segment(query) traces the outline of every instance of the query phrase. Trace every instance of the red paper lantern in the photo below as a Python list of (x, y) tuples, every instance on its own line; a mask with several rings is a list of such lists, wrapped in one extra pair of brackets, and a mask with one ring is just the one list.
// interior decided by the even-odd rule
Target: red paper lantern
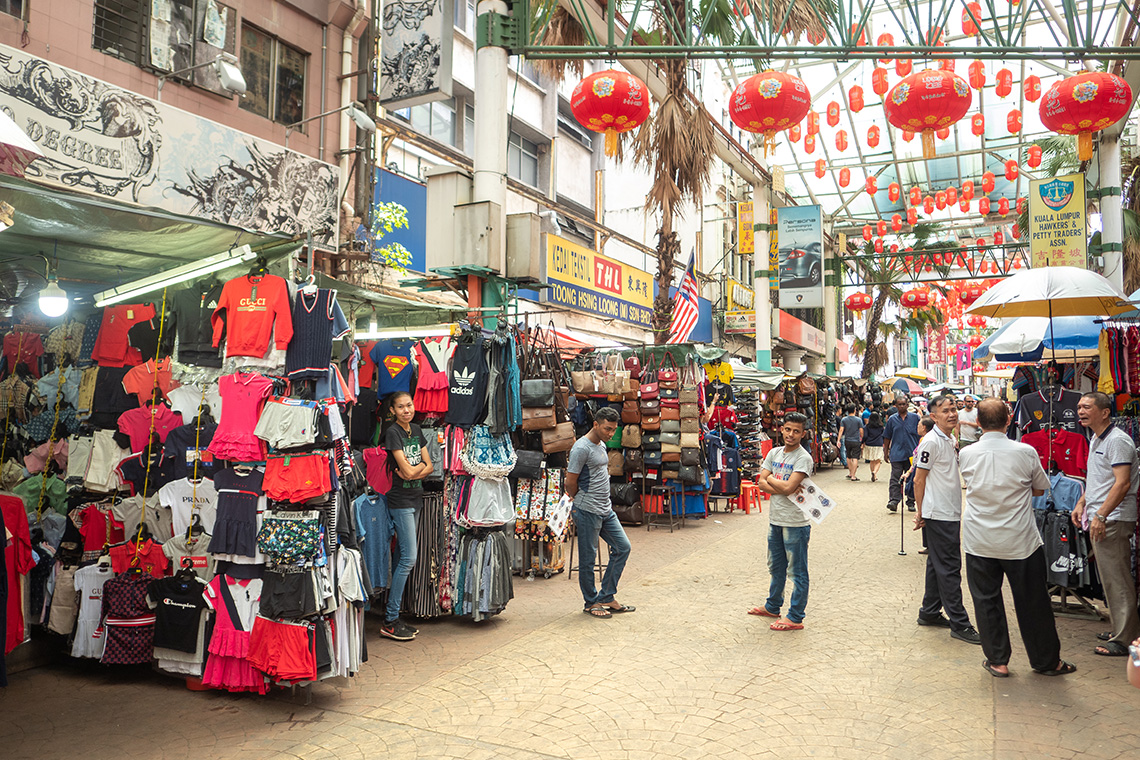
[(1086, 72), (1057, 82), (1049, 88), (1041, 102), (1039, 109), (1042, 125), (1058, 134), (1078, 135), (1078, 157), (1082, 162), (1092, 158), (1092, 133), (1108, 127), (1127, 115), (1132, 101), (1132, 91), (1128, 83), (1118, 76), (1105, 72)]
[(854, 113), (860, 112), (864, 106), (864, 92), (862, 87), (855, 85), (848, 90), (848, 97), (849, 109)]
[(924, 210), (927, 215), (931, 215), (934, 211), (935, 201), (933, 197), (928, 195), (923, 198), (923, 206)]
[(1011, 182), (1017, 179), (1019, 172), (1018, 164), (1016, 160), (1010, 159), (1005, 162), (1005, 177)]
[(766, 155), (768, 150), (775, 147), (775, 133), (787, 129), (801, 121), (810, 109), (811, 97), (807, 87), (801, 79), (790, 74), (769, 70), (748, 78), (733, 91), (730, 100), (730, 118), (742, 130), (763, 135)]
[(961, 194), (962, 198), (968, 201), (974, 199), (975, 183), (971, 180), (965, 180), (962, 185)]
[(838, 176), (838, 183), (840, 187), (846, 188), (850, 183), (851, 176), (850, 169), (846, 167), (840, 169)]
[(874, 251), (877, 253), (883, 253), (884, 249), (884, 244), (882, 238), (876, 238), (874, 244)]
[[(884, 33), (879, 35), (876, 41), (876, 45), (881, 48), (888, 48), (894, 46), (894, 37), (889, 33)], [(880, 58), (878, 62), (885, 64), (889, 62), (890, 58)]]
[(814, 135), (818, 134), (820, 129), (819, 120), (819, 114), (814, 111), (809, 111), (807, 114), (807, 135)]
[(902, 130), (902, 137), (904, 142), (909, 143), (914, 139), (915, 133), (912, 131), (906, 130)]
[(872, 89), (876, 94), (881, 96), (887, 92), (888, 88), (888, 77), (887, 70), (883, 68), (877, 67), (873, 69), (872, 80)]
[(868, 129), (867, 136), (867, 143), (871, 148), (875, 148), (879, 145), (880, 139), (880, 127), (873, 125)]
[(922, 190), (917, 186), (913, 186), (909, 192), (909, 198), (912, 206), (918, 206), (922, 201)]
[(936, 130), (935, 134), (939, 140), (944, 140), (948, 139), (949, 135), (949, 128), (942, 129)]
[(804, 152), (809, 155), (813, 153), (816, 147), (816, 136), (812, 134), (809, 134), (804, 137)]
[(795, 143), (799, 141), (801, 136), (801, 127), (798, 123), (791, 126), (788, 131), (788, 138), (791, 143)]
[(941, 59), (938, 65), (939, 69), (945, 71), (953, 73), (955, 70), (955, 61), (952, 59)]
[(1023, 92), (1025, 99), (1031, 102), (1036, 102), (1039, 98), (1041, 94), (1041, 81), (1039, 77), (1035, 75), (1029, 75), (1023, 81)]
[(1027, 151), (1027, 165), (1031, 168), (1036, 168), (1041, 165), (1043, 153), (1043, 149), (1038, 145), (1030, 145)]
[(993, 192), (995, 187), (995, 175), (989, 171), (983, 172), (982, 181), (982, 188), (984, 193), (988, 194)]
[(841, 152), (847, 151), (848, 143), (848, 139), (846, 130), (839, 129), (836, 134), (835, 139), (836, 149)]
[(962, 12), (962, 31), (965, 36), (976, 36), (979, 32), (978, 25), (981, 21), (981, 5), (977, 2), (971, 2), (966, 4)]
[(913, 64), (912, 60), (899, 58), (895, 60), (895, 67), (896, 75), (900, 77), (904, 77), (910, 74), (913, 69)]
[(862, 232), (862, 236), (864, 240), (869, 242), (872, 238), (872, 227), (869, 225), (864, 225)]
[(957, 189), (953, 186), (946, 187), (946, 203), (949, 205), (953, 205), (957, 203), (958, 197), (958, 193)]
[(873, 196), (877, 191), (877, 178), (873, 175), (867, 177), (865, 185), (867, 193)]
[(576, 120), (587, 129), (605, 135), (605, 154), (611, 157), (616, 155), (619, 134), (632, 130), (639, 126), (648, 118), (650, 110), (649, 95), (646, 85), (635, 76), (624, 71), (608, 69), (588, 76), (577, 84), (571, 96), (571, 109)]
[(840, 106), (835, 100), (828, 102), (826, 113), (827, 122), (829, 126), (834, 127), (838, 125), (839, 121)]
[(971, 315), (966, 319), (968, 326), (976, 328), (983, 328), (987, 325), (987, 321), (985, 317), (980, 315)]
[(999, 198), (998, 207), (999, 213), (1003, 216), (1008, 215), (1010, 208), (1009, 200), (1005, 197)]
[(930, 303), (930, 296), (929, 291), (921, 288), (914, 288), (903, 293), (900, 301), (902, 306), (909, 309), (919, 309), (927, 307)]
[(1017, 255), (1013, 261), (1013, 265), (1014, 269), (1018, 269), (1018, 270), (1022, 268), (1022, 259), (1020, 255)]
[(1004, 244), (1004, 234), (1000, 228), (994, 232), (994, 246), (1000, 246)]
[(1023, 212), (1026, 200), (1025, 197), (1019, 196), (1016, 200), (1016, 210), (1019, 215)]
[(845, 299), (844, 303), (846, 308), (851, 311), (858, 313), (870, 309), (873, 304), (873, 299), (869, 294), (862, 292), (858, 292), (852, 294)]
[(1007, 116), (1007, 130), (1012, 134), (1016, 134), (1020, 133), (1022, 126), (1022, 118), (1021, 111), (1017, 109), (1012, 109)]
[(991, 205), (990, 199), (987, 197), (982, 197), (979, 201), (979, 213), (984, 216), (989, 214)]
[(897, 253), (899, 250), (899, 246), (896, 244), (892, 244), (888, 250), (892, 253)]
[(960, 210), (964, 213), (969, 213), (971, 205), (971, 201), (963, 196), (959, 202), (959, 206)]
[(888, 121), (897, 128), (923, 132), (923, 156), (929, 159), (935, 156), (934, 130), (947, 128), (962, 118), (968, 110), (972, 101), (971, 91), (965, 81), (953, 74), (945, 71), (927, 69), (906, 77), (891, 90), (885, 101), (885, 108)]
[(986, 82), (985, 64), (981, 61), (974, 61), (968, 68), (968, 80), (971, 86), (976, 90), (980, 90), (985, 86)]
[[(988, 273), (990, 269), (990, 264), (988, 261), (984, 261), (980, 264), (979, 271), (983, 273)], [(995, 274), (996, 272), (996, 264), (995, 266)]]
[(985, 119), (983, 113), (976, 113), (971, 118), (971, 130), (972, 134), (979, 137), (984, 135), (985, 131)]
[(978, 238), (975, 242), (976, 248), (983, 248), (986, 246), (986, 242), (984, 238)]
[(959, 295), (959, 299), (964, 305), (968, 306), (978, 300), (984, 293), (985, 289), (978, 285), (972, 284), (963, 289)]
[(897, 182), (893, 182), (888, 185), (888, 200), (893, 203), (898, 201), (901, 195), (901, 187)]
[(1020, 226), (1017, 222), (1011, 226), (1011, 235), (1014, 240), (1019, 240), (1021, 236)]
[(855, 42), (856, 46), (865, 46), (867, 41), (867, 28), (865, 25), (860, 32), (859, 28), (859, 24), (852, 24), (850, 30), (850, 34), (853, 38), (858, 30), (859, 32), (858, 38)]
[(822, 179), (825, 175), (826, 171), (826, 163), (824, 159), (818, 159), (815, 163), (815, 176)]
[(899, 232), (902, 228), (903, 224), (901, 215), (897, 213), (892, 215), (891, 223), (891, 227), (894, 232)]
[(938, 210), (944, 210), (947, 205), (947, 197), (945, 191), (938, 191), (935, 195), (935, 203)]
[(1003, 68), (996, 74), (996, 79), (997, 83), (995, 88), (995, 92), (999, 97), (1003, 98), (1012, 93), (1012, 86), (1013, 76), (1009, 69)]
[(914, 226), (918, 222), (917, 210), (913, 206), (907, 209), (907, 221), (909, 225)]
[(876, 224), (876, 228), (879, 236), (884, 236), (887, 232), (888, 227), (885, 220), (880, 219)]
[(984, 338), (981, 335), (970, 335), (967, 341), (968, 344), (971, 348), (976, 349), (984, 342)]

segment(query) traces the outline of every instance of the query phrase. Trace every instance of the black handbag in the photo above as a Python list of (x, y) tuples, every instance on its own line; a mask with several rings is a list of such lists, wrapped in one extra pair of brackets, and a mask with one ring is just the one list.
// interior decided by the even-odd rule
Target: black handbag
[(625, 460), (625, 473), (637, 473), (643, 470), (644, 464), (643, 453), (641, 449), (637, 448), (628, 448), (624, 450)]
[(544, 453), (540, 451), (516, 450), (517, 458), (516, 464), (510, 473), (510, 477), (520, 479), (537, 479), (542, 477), (545, 458)]
[(659, 450), (643, 450), (643, 463), (646, 468), (653, 467), (660, 467), (663, 461), (662, 458), (662, 452)]
[(642, 439), (642, 449), (646, 451), (653, 450), (660, 450), (661, 444), (661, 435), (657, 433), (651, 434), (643, 434)]
[(659, 391), (659, 398), (665, 400), (677, 400), (679, 397), (679, 391), (675, 388), (661, 388)]
[(680, 461), (683, 466), (699, 466), (701, 457), (699, 448), (689, 448), (683, 447), (681, 450), (681, 457)]
[(692, 484), (702, 483), (704, 479), (703, 471), (698, 467), (686, 465), (682, 464), (678, 469), (678, 479), (685, 483)]
[(640, 490), (632, 483), (612, 483), (610, 487), (611, 494), (611, 500), (614, 505), (631, 506), (638, 503), (640, 498)]
[(553, 379), (544, 378), (523, 380), (521, 384), (520, 394), (521, 406), (525, 408), (546, 408), (553, 407), (555, 403), (555, 388)]

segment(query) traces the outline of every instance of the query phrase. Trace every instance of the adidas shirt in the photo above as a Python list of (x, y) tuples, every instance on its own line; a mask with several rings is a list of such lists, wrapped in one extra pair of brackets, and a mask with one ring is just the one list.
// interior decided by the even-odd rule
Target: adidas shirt
[(1032, 503), (1032, 490), (1048, 490), (1050, 482), (1033, 447), (1011, 441), (1001, 432), (987, 432), (976, 443), (962, 450), (959, 456), (962, 477), (967, 484), (966, 503), (962, 515), (962, 544), (966, 553), (981, 557), (1005, 560), (1018, 560), (1026, 558), (1044, 544), (1037, 528)]
[(962, 512), (962, 496), (957, 452), (953, 439), (936, 427), (932, 431), (925, 435), (920, 442), (915, 452), (916, 466), (928, 471), (922, 507), (922, 519), (950, 521), (960, 521)]

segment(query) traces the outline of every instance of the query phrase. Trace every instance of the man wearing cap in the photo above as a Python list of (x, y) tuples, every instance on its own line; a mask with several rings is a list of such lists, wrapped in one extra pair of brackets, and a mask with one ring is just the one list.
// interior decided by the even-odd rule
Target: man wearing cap
[[(902, 480), (910, 467), (910, 458), (919, 442), (918, 430), (919, 416), (913, 412), (908, 411), (909, 401), (907, 395), (899, 393), (893, 401), (898, 414), (891, 414), (886, 422), (884, 433), (884, 452), (891, 465), (887, 508), (894, 513), (903, 498)], [(911, 496), (906, 504), (911, 512), (915, 511), (914, 500)]]
[(978, 412), (975, 406), (975, 399), (973, 395), (966, 394), (962, 402), (963, 406), (959, 409), (958, 418), (958, 437), (960, 449), (973, 443), (979, 439), (981, 429), (978, 423)]

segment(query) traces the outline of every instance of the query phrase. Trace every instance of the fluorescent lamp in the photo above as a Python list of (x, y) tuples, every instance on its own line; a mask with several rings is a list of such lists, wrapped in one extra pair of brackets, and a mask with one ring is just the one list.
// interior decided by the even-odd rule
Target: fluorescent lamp
[(58, 284), (54, 276), (48, 280), (46, 285), (38, 294), (38, 305), (42, 313), (48, 317), (58, 317), (66, 313), (69, 307), (69, 299), (67, 294)]
[(253, 259), (256, 255), (247, 244), (225, 252), (148, 277), (143, 278), (119, 287), (100, 292), (95, 297), (95, 305), (99, 308), (132, 299), (145, 294), (200, 277), (217, 272)]
[(383, 329), (377, 330), (371, 329), (365, 332), (357, 332), (354, 340), (373, 340), (399, 338), (415, 338), (448, 336), (452, 334), (452, 325), (447, 325), (418, 328), (402, 329)]

